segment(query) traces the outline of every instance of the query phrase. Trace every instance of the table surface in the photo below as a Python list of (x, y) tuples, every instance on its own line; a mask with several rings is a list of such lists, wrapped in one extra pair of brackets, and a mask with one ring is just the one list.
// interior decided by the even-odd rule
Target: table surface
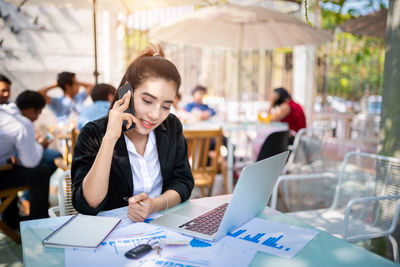
[[(359, 247), (320, 231), (315, 228), (276, 211), (268, 207), (256, 217), (272, 220), (276, 222), (288, 224), (311, 229), (319, 231), (318, 235), (291, 259), (284, 258), (261, 252), (258, 252), (249, 266), (298, 266), (300, 267), (311, 266), (398, 266), (395, 263)], [(64, 266), (64, 249), (58, 248), (43, 247), (41, 241), (52, 232), (52, 229), (66, 221), (68, 217), (53, 218), (36, 220), (21, 222), (21, 230), (24, 266)], [(194, 200), (190, 201), (215, 201), (216, 198), (221, 199), (230, 199), (229, 195)], [(183, 203), (169, 210), (169, 212), (187, 204)]]

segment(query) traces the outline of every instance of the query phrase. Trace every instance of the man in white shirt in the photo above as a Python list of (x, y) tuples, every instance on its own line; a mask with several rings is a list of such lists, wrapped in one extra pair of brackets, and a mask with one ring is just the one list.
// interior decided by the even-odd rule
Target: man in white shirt
[[(45, 100), (43, 96), (36, 92), (32, 91), (25, 91), (16, 98), (16, 104), (19, 110), (12, 109), (8, 109), (6, 105), (0, 106), (0, 166), (12, 163), (13, 167), (11, 169), (0, 172), (0, 190), (16, 186), (28, 185), (30, 194), (30, 212), (29, 219), (35, 219), (49, 217), (47, 212), (48, 206), (49, 182), (51, 173), (46, 165), (40, 163), (43, 155), (43, 148), (49, 143), (42, 139), (40, 143), (36, 141), (33, 123), (38, 117), (45, 105)], [(16, 199), (2, 214), (2, 220), (8, 224), (11, 228), (17, 228), (19, 219)]]

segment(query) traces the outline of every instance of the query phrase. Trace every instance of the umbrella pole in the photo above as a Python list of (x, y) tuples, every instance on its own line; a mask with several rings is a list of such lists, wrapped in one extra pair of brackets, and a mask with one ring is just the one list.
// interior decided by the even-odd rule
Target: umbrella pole
[(242, 22), (241, 21), (240, 26), (239, 40), (238, 57), (238, 68), (237, 83), (236, 98), (238, 102), (239, 117), (239, 121), (240, 121), (241, 103), (241, 80), (242, 76), (241, 69), (242, 60), (241, 53), (243, 45), (243, 39), (244, 23)]
[(241, 81), (241, 60), (242, 62), (241, 55), (241, 50), (239, 47), (238, 52), (238, 71), (237, 80), (236, 95), (235, 97), (238, 102), (239, 122), (240, 121), (241, 103), (241, 91), (240, 93), (241, 85), (240, 87)]
[(93, 74), (95, 77), (95, 84), (98, 84), (98, 75), (99, 77), (97, 62), (97, 33), (96, 16), (96, 0), (93, 0), (93, 24), (94, 42), (94, 57), (95, 69)]

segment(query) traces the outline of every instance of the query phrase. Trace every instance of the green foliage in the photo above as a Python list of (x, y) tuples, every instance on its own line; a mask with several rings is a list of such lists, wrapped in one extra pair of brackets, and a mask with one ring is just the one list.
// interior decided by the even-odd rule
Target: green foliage
[[(354, 100), (359, 100), (367, 89), (372, 94), (381, 94), (382, 89), (384, 60), (384, 51), (385, 45), (384, 40), (375, 39), (370, 37), (359, 37), (346, 33), (337, 33), (335, 39), (332, 43), (320, 48), (318, 55), (323, 61), (322, 66), (325, 66), (326, 70), (320, 68), (317, 74), (318, 78), (317, 89), (320, 93), (327, 88), (327, 93), (349, 99)], [(324, 76), (326, 85), (324, 87), (322, 76)], [(326, 67), (327, 63), (330, 66)]]
[[(385, 44), (384, 40), (363, 36), (355, 36), (351, 34), (338, 31), (335, 34), (335, 38), (331, 43), (324, 46), (319, 49), (318, 56), (322, 62), (318, 70), (317, 77), (317, 91), (323, 94), (329, 94), (339, 96), (353, 100), (359, 100), (367, 89), (372, 94), (381, 94), (382, 90)], [(348, 9), (346, 13), (342, 12), (345, 6), (351, 0), (320, 0), (321, 14), (321, 27), (328, 30), (335, 30), (337, 26), (367, 10), (373, 12), (377, 7), (385, 8), (384, 0), (370, 0), (364, 5), (357, 8)]]
[(321, 24), (321, 28), (331, 30), (335, 29), (337, 26), (338, 25), (342, 23), (351, 18), (351, 15), (349, 14), (340, 14), (331, 10), (326, 9), (322, 8), (321, 11), (321, 15), (322, 19)]
[(308, 13), (309, 12), (308, 5), (308, 1), (306, 0), (304, 0), (305, 10), (305, 19), (307, 23), (313, 27), (314, 27), (313, 22), (312, 24), (309, 20)]

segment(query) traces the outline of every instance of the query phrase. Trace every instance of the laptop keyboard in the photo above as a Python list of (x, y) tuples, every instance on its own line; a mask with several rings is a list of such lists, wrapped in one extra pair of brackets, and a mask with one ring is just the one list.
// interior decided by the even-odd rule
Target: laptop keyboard
[(217, 232), (218, 229), (228, 205), (228, 203), (224, 203), (216, 208), (204, 214), (199, 216), (188, 222), (179, 226), (180, 228), (184, 227), (184, 229), (204, 234), (208, 235), (212, 235)]

